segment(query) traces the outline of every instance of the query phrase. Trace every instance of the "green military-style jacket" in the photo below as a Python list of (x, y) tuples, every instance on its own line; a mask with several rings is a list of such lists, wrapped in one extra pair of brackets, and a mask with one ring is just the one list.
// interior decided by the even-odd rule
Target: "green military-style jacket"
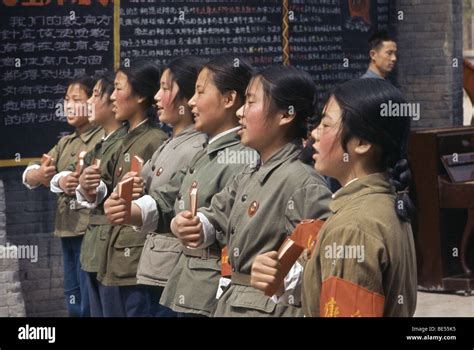
[[(193, 124), (192, 124), (173, 137), (164, 142), (149, 161), (144, 166), (142, 172), (142, 176), (145, 182), (145, 192), (149, 193), (151, 188), (157, 188), (168, 183), (174, 174), (183, 168), (186, 168), (197, 152), (201, 151), (207, 145), (207, 135), (196, 130)], [(148, 234), (139, 263), (137, 273), (137, 277), (138, 283), (152, 285), (165, 286), (171, 272), (177, 262), (182, 249), (179, 241), (171, 232), (149, 233)]]
[(334, 194), (334, 199), (330, 205), (332, 215), (321, 229), (314, 254), (305, 266), (302, 293), (303, 312), (307, 316), (324, 316), (328, 317), (347, 316), (413, 316), (416, 307), (417, 287), (416, 259), (413, 236), (410, 224), (399, 219), (395, 210), (395, 193), (385, 173), (374, 173), (351, 182)]
[[(218, 232), (223, 232), (217, 238), (227, 245), (229, 260), (232, 270), (232, 280), (219, 299), (214, 315), (218, 317), (255, 316), (302, 316), (299, 295), (285, 294), (280, 302), (276, 303), (259, 290), (252, 287), (248, 283), (252, 265), (257, 255), (278, 249), (286, 238), (292, 233), (298, 223), (305, 219), (325, 219), (329, 214), (329, 204), (331, 193), (322, 177), (311, 167), (299, 161), (301, 147), (294, 143), (288, 143), (262, 165), (248, 168), (234, 179), (224, 190), (214, 196), (209, 207), (198, 209), (206, 217)], [(247, 282), (235, 279), (236, 275), (247, 277)]]
[[(104, 245), (111, 226), (104, 214), (103, 201), (90, 211), (89, 224), (86, 229), (85, 235), (82, 242), (80, 259), (82, 269), (87, 272), (97, 272), (99, 268), (100, 253), (104, 250)], [(127, 133), (127, 128), (122, 126), (96, 145), (93, 150), (87, 153), (84, 160), (84, 169), (93, 164), (95, 159), (100, 159), (100, 168), (102, 180), (106, 184), (109, 195), (111, 192), (112, 174), (107, 174), (107, 169), (110, 168), (108, 164), (121, 146), (123, 139)]]
[[(137, 266), (145, 240), (145, 235), (138, 233), (131, 227), (120, 225), (113, 225), (110, 228), (102, 251), (99, 258), (99, 269), (97, 277), (102, 284), (107, 285), (121, 285), (121, 286), (137, 284), (136, 277)], [(118, 151), (113, 155), (111, 160), (108, 164), (107, 174), (113, 174), (111, 188), (114, 189), (123, 176), (130, 171), (131, 163), (133, 156), (137, 155), (141, 157), (145, 162), (149, 160), (158, 147), (167, 139), (167, 135), (159, 128), (151, 125), (149, 121), (147, 120), (131, 131), (123, 138), (122, 144)]]
[(202, 150), (207, 144), (207, 135), (196, 130), (193, 123), (178, 134), (165, 141), (153, 155), (151, 159), (144, 164), (142, 172), (142, 176), (145, 181), (145, 190), (148, 194), (151, 188), (156, 188), (168, 183), (175, 173), (180, 170), (187, 167), (197, 152)]
[[(209, 205), (213, 196), (224, 188), (233, 176), (240, 173), (248, 163), (258, 161), (258, 155), (252, 150), (240, 144), (240, 140), (236, 132), (232, 132), (217, 139), (196, 155), (188, 167), (177, 173), (167, 185), (150, 190), (150, 194), (156, 201), (159, 219), (157, 232), (170, 232), (170, 223), (175, 214), (190, 209), (189, 191), (193, 183), (197, 182), (198, 194), (198, 207)], [(217, 303), (215, 297), (220, 276), (220, 246), (216, 244), (208, 249), (193, 251), (194, 255), (202, 254), (202, 256), (191, 256), (189, 251), (182, 251), (177, 264), (171, 274), (163, 292), (160, 303), (171, 308), (177, 312), (201, 314), (209, 316)]]
[[(69, 135), (62, 137), (58, 143), (48, 153), (55, 161), (57, 172), (66, 171), (71, 164), (75, 163), (80, 152), (85, 151), (89, 151), (99, 142), (103, 135), (103, 130), (99, 127), (92, 127), (89, 130), (79, 135), (75, 132)], [(54, 235), (62, 237), (70, 237), (84, 234), (89, 221), (89, 209), (81, 208), (77, 203), (75, 196), (71, 196), (61, 193), (58, 198), (55, 222), (55, 230)]]

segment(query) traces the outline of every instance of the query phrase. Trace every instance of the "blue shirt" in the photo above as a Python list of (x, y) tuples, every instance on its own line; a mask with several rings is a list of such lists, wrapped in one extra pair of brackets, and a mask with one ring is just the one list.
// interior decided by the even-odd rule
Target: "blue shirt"
[(363, 79), (368, 78), (375, 78), (385, 80), (385, 78), (381, 77), (381, 76), (374, 72), (369, 69), (359, 78)]

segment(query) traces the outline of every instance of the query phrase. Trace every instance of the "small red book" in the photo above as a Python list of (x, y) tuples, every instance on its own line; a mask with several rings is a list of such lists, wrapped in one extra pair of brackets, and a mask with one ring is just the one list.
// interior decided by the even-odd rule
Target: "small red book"
[(278, 251), (278, 258), (281, 264), (280, 274), (275, 283), (268, 287), (264, 294), (270, 297), (274, 295), (283, 281), (283, 280), (304, 250), (307, 249), (311, 252), (314, 247), (320, 230), (325, 221), (317, 219), (318, 220), (304, 220), (299, 223), (294, 230), (291, 235), (286, 238)]
[(121, 198), (125, 199), (127, 208), (128, 217), (130, 216), (131, 210), (131, 205), (133, 193), (133, 177), (132, 177), (118, 183), (117, 188), (117, 193)]
[(136, 175), (140, 177), (141, 175), (142, 168), (144, 164), (144, 160), (140, 157), (137, 155), (136, 155), (132, 158), (130, 171), (138, 173)]
[(84, 166), (84, 158), (87, 153), (86, 151), (81, 151), (78, 156), (78, 161), (76, 165), (76, 171), (79, 175), (81, 173)]
[(190, 203), (190, 210), (194, 217), (197, 215), (197, 208), (198, 192), (197, 183), (198, 182), (194, 181), (191, 186), (189, 193)]
[(53, 159), (50, 155), (46, 154), (43, 154), (41, 159), (41, 163), (42, 165), (45, 164), (51, 165), (51, 163)]

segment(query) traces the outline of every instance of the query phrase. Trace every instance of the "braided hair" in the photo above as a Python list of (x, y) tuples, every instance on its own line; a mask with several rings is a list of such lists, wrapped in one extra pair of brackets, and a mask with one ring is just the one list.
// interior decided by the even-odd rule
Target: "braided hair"
[(380, 152), (376, 165), (380, 171), (386, 171), (395, 190), (396, 195), (395, 208), (398, 217), (404, 221), (410, 221), (414, 208), (409, 196), (408, 191), (411, 179), (411, 174), (407, 159), (407, 146), (410, 127), (410, 120), (409, 116), (387, 117), (380, 115), (383, 104), (402, 104), (406, 102), (400, 90), (387, 81), (380, 79), (355, 79), (337, 86), (331, 94), (342, 110), (341, 123), (341, 141), (342, 147), (347, 153), (347, 144), (351, 138), (358, 137), (377, 147)]

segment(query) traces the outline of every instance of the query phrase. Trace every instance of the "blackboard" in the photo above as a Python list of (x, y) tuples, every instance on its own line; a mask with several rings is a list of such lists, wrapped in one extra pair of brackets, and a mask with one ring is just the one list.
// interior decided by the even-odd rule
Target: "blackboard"
[(281, 33), (281, 1), (243, 1), (237, 0), (208, 2), (204, 1), (187, 1), (180, 5), (170, 1), (157, 1), (121, 0), (120, 36), (121, 56), (121, 62), (127, 59), (133, 60), (139, 57), (153, 57), (159, 64), (165, 64), (170, 58), (186, 55), (210, 56), (231, 52), (248, 58), (256, 65), (281, 64), (282, 60)]
[[(121, 11), (120, 32), (121, 60), (142, 57), (154, 57), (157, 62), (166, 63), (171, 56), (190, 55), (210, 56), (215, 54), (231, 52), (248, 58), (256, 67), (282, 63), (282, 53), (283, 1), (187, 1), (180, 5), (170, 1), (122, 0)], [(358, 77), (366, 71), (368, 64), (368, 55), (367, 42), (374, 30), (388, 29), (390, 10), (389, 0), (289, 0), (288, 5), (288, 30), (290, 63), (309, 72), (318, 85), (321, 102), (326, 99), (328, 91), (335, 83)]]
[(295, 20), (290, 22), (290, 55), (292, 64), (309, 72), (318, 85), (319, 99), (322, 103), (326, 100), (328, 91), (339, 82), (359, 77), (367, 70), (369, 61), (368, 50), (368, 41), (373, 32), (377, 30), (388, 30), (390, 10), (389, 0), (369, 0), (311, 1), (300, 0), (291, 2), (290, 8), (295, 12)]
[[(0, 165), (20, 165), (11, 161), (19, 153), (23, 160), (39, 156), (57, 142), (59, 137), (70, 130), (63, 118), (56, 116), (54, 107), (62, 99), (67, 75), (79, 72), (90, 74), (141, 58), (153, 59), (160, 64), (165, 64), (172, 58), (185, 55), (211, 56), (222, 53), (233, 53), (246, 57), (255, 65), (259, 67), (287, 62), (309, 72), (318, 85), (321, 103), (326, 99), (328, 90), (338, 82), (358, 77), (364, 73), (368, 64), (367, 40), (374, 30), (388, 28), (392, 9), (389, 0), (290, 0), (286, 1), (242, 0), (213, 1), (209, 0), (168, 1), (152, 0), (117, 0), (113, 3), (107, 0), (0, 0), (0, 82), (2, 90), (0, 102)], [(64, 31), (79, 34), (57, 39), (40, 35), (50, 31), (57, 33)], [(68, 21), (71, 11), (75, 11), (76, 23)], [(15, 58), (21, 58), (22, 67), (14, 68)], [(29, 3), (49, 3), (43, 6), (23, 6)], [(76, 47), (77, 51), (64, 51), (66, 47)], [(28, 71), (38, 71), (33, 78), (29, 75)], [(33, 64), (39, 61), (45, 64), (39, 67)], [(26, 35), (35, 35), (34, 39), (22, 37)]]
[(113, 68), (113, 4), (108, 1), (25, 1), (4, 0), (0, 2), (0, 140), (0, 160), (9, 160), (4, 165), (24, 165), (30, 158), (39, 157), (56, 143), (60, 137), (72, 131), (65, 120), (61, 106), (68, 80), (82, 74), (93, 75)]

